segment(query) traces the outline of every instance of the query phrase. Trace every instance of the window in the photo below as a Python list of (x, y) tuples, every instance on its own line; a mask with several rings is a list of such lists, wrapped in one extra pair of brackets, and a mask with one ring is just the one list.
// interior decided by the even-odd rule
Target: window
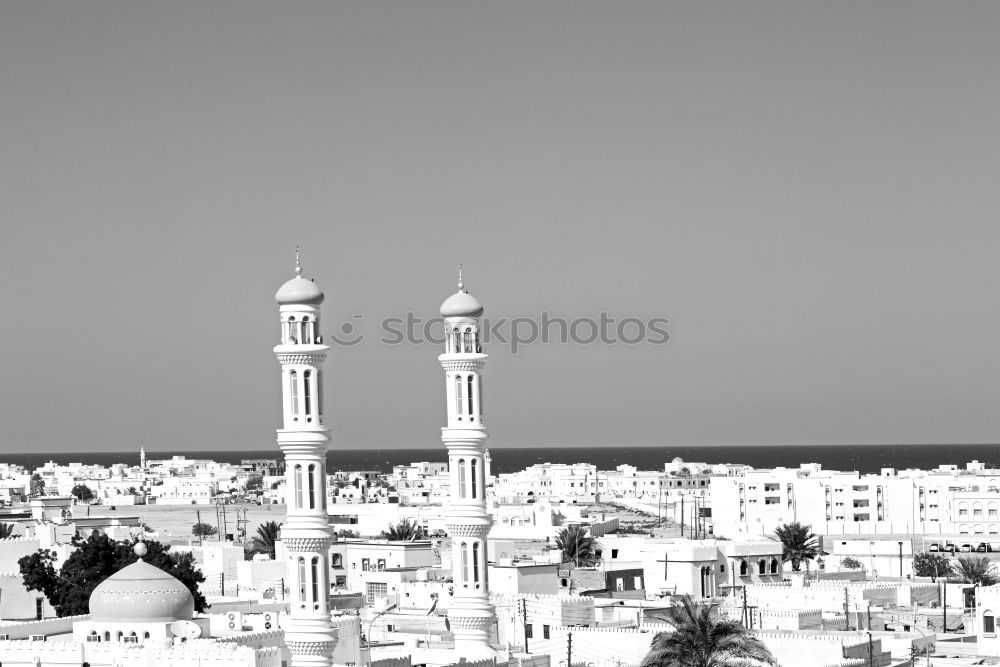
[(306, 370), (303, 374), (303, 385), (304, 407), (304, 411), (306, 415), (310, 415), (312, 411), (311, 406), (311, 370)]
[(529, 623), (525, 625), (525, 637), (529, 639), (533, 639), (533, 624)]
[(388, 587), (386, 583), (372, 582), (366, 582), (366, 604), (374, 604), (379, 599), (387, 597)]
[(370, 569), (370, 559), (366, 558), (362, 558), (362, 570), (365, 571), (369, 571)]
[(310, 464), (308, 468), (308, 483), (309, 503), (308, 505), (310, 509), (315, 509), (316, 499), (315, 480), (316, 476), (315, 472), (316, 468), (315, 464)]
[(460, 546), (462, 557), (462, 575), (465, 582), (468, 582), (470, 578), (469, 563), (469, 552), (467, 543), (462, 542)]
[(470, 460), (471, 482), (471, 498), (476, 498), (477, 497), (478, 459), (474, 458)]
[(297, 417), (299, 409), (299, 404), (298, 377), (298, 373), (294, 370), (289, 371), (290, 403), (291, 401), (290, 411), (294, 421), (297, 421)]
[(480, 580), (480, 560), (479, 558), (480, 546), (478, 541), (473, 543), (472, 549), (473, 553), (473, 581), (478, 584)]
[(770, 573), (773, 574), (777, 574), (778, 572), (778, 562), (776, 558), (772, 558), (770, 562)]
[(617, 559), (618, 557), (619, 550), (617, 549), (612, 549), (611, 558), (613, 559)]
[(546, 624), (544, 625), (543, 626), (543, 639), (549, 639), (550, 637), (550, 625)]
[(459, 498), (466, 498), (466, 470), (465, 459), (458, 459), (458, 478)]
[(467, 379), (467, 392), (468, 414), (472, 415), (474, 414), (473, 407), (473, 375), (470, 374)]
[(982, 621), (982, 630), (985, 635), (996, 635), (995, 624), (995, 618), (991, 610), (985, 610)]
[(746, 560), (741, 560), (740, 563), (740, 575), (745, 577), (748, 573), (748, 565)]
[(331, 556), (331, 567), (336, 568), (343, 568), (342, 561), (343, 555), (339, 553), (333, 553)]
[(455, 388), (456, 410), (456, 414), (461, 421), (463, 402), (462, 392), (463, 386), (462, 377), (459, 375), (455, 375)]
[(307, 574), (305, 559), (301, 556), (298, 560), (299, 590), (299, 600), (303, 605), (306, 601), (307, 590), (307, 586), (306, 582)]
[(42, 620), (43, 616), (43, 606), (44, 598), (35, 598), (36, 607), (35, 605), (36, 616), (36, 620)]
[(386, 559), (378, 559), (377, 562), (377, 567), (378, 571), (384, 571), (386, 567)]
[(767, 573), (766, 572), (766, 561), (761, 559), (758, 563), (758, 573), (762, 575)]
[(311, 561), (311, 572), (312, 580), (311, 578), (312, 590), (312, 599), (315, 607), (318, 608), (318, 601), (320, 600), (319, 585), (319, 557), (313, 557)]

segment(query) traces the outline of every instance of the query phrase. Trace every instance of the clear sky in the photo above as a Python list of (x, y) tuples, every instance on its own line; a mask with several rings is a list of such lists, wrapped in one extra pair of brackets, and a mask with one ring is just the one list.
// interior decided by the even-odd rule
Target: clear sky
[(305, 269), (326, 290), (325, 329), (332, 332), (355, 315), (370, 339), (328, 355), (325, 396), (336, 447), (434, 447), (444, 420), (443, 377), (435, 346), (376, 343), (379, 319), (409, 312), (431, 317), (454, 286), (456, 264), (464, 262), (468, 287), (495, 317), (667, 317), (671, 341), (664, 345), (528, 345), (516, 353), (493, 343), (485, 387), (491, 445), (823, 444), (999, 441), (1000, 224), (1000, 2), (341, 2), (178, 2), (5, 0), (0, 7), (0, 274), (6, 293), (0, 339), (0, 451), (235, 448), (273, 449), (279, 413), (276, 288), (292, 275), (294, 246), (302, 244)]

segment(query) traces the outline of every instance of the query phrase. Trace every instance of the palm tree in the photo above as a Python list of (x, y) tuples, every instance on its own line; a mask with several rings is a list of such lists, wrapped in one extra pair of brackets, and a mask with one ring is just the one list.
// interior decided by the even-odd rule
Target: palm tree
[(956, 576), (960, 577), (964, 582), (984, 586), (990, 586), (1000, 583), (1000, 578), (996, 573), (990, 560), (985, 557), (979, 557), (968, 556), (956, 558), (953, 570)]
[(255, 554), (267, 554), (270, 559), (275, 559), (275, 543), (278, 538), (280, 525), (273, 521), (268, 521), (258, 526), (257, 531), (257, 535), (252, 538), (251, 552)]
[(0, 523), (0, 540), (8, 539), (13, 537), (14, 524)]
[(777, 662), (762, 642), (735, 620), (713, 618), (710, 607), (693, 602), (690, 596), (685, 596), (679, 605), (668, 609), (665, 621), (674, 627), (674, 632), (655, 634), (648, 653), (641, 662), (641, 667), (753, 667), (776, 666)]
[(803, 561), (807, 563), (816, 557), (819, 552), (816, 535), (812, 533), (810, 525), (803, 525), (797, 521), (782, 525), (774, 532), (783, 545), (783, 561), (791, 561), (793, 571), (800, 571), (800, 566)]
[(599, 560), (596, 553), (596, 542), (594, 538), (588, 535), (586, 527), (574, 524), (563, 528), (556, 537), (555, 544), (561, 550), (563, 562), (572, 562), (578, 567), (594, 567)]
[(380, 534), (380, 538), (396, 541), (412, 541), (425, 538), (423, 527), (418, 524), (414, 521), (404, 519), (395, 524), (390, 524), (388, 528)]

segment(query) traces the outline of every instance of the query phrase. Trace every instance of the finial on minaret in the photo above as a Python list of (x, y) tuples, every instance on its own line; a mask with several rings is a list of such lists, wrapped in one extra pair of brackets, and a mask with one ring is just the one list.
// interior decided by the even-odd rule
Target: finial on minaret
[(463, 269), (463, 265), (459, 263), (458, 270), (458, 290), (460, 291), (464, 290)]
[(134, 552), (140, 560), (147, 554), (147, 547), (144, 542), (140, 540), (135, 543), (133, 550)]
[(295, 272), (297, 276), (301, 276), (302, 269), (300, 259), (300, 249), (297, 244), (295, 252), (296, 254), (296, 263)]

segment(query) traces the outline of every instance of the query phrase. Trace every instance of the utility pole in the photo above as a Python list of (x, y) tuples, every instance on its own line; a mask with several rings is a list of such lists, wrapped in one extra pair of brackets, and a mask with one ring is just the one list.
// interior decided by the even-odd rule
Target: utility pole
[(844, 600), (845, 622), (845, 630), (851, 630), (849, 612), (849, 598), (848, 589), (846, 586), (844, 589)]
[(685, 499), (682, 491), (681, 498), (681, 513), (680, 528), (681, 536), (684, 537), (684, 532), (685, 520), (684, 509)]
[(196, 510), (196, 516), (197, 518), (196, 523), (199, 528), (199, 532), (197, 536), (199, 542), (199, 546), (203, 545), (203, 538), (201, 526), (200, 510)]
[(746, 628), (748, 627), (747, 612), (747, 597), (746, 586), (743, 586), (742, 593), (743, 591), (743, 603), (742, 618), (744, 627)]
[(567, 634), (567, 667), (572, 667), (572, 633), (570, 630)]
[(525, 653), (529, 653), (529, 626), (528, 622), (527, 599), (522, 597), (521, 602), (522, 623), (524, 630), (524, 649)]
[(898, 544), (899, 548), (899, 575), (902, 580), (903, 574), (903, 542), (899, 540)]
[(217, 532), (219, 541), (221, 541), (223, 532), (222, 527), (220, 516), (220, 505), (218, 499), (216, 502), (217, 526)]
[(869, 661), (869, 667), (874, 667), (873, 646), (873, 641), (871, 632), (869, 630), (868, 635)]
[(943, 593), (942, 598), (942, 632), (945, 633), (947, 632), (947, 582), (942, 580), (942, 589)]

